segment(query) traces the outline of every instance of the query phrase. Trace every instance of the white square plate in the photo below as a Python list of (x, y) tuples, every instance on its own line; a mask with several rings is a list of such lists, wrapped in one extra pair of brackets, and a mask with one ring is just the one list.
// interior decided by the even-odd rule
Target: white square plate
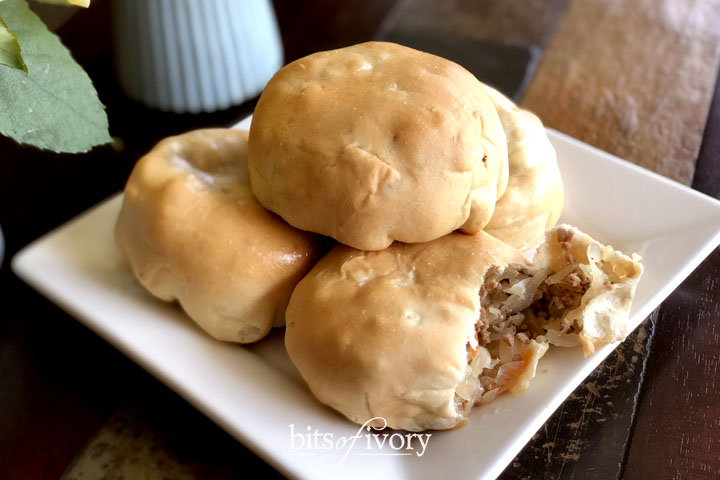
[[(298, 432), (310, 426), (312, 430), (351, 438), (359, 428), (314, 400), (286, 355), (280, 330), (255, 346), (243, 347), (214, 341), (188, 320), (178, 308), (156, 301), (137, 284), (113, 243), (113, 227), (122, 199), (117, 195), (33, 243), (15, 257), (11, 265), (18, 275), (191, 402), (206, 415), (286, 475), (303, 478), (441, 478), (451, 471), (454, 478), (495, 478), (571, 392), (617, 345), (609, 345), (585, 359), (579, 349), (552, 349), (540, 362), (539, 373), (526, 393), (501, 397), (493, 404), (473, 411), (468, 425), (456, 431), (434, 432), (423, 455), (392, 455), (393, 449), (368, 450), (364, 440), (351, 449), (325, 451), (292, 449), (289, 424)], [(636, 252), (642, 255), (645, 269), (631, 313), (631, 328), (638, 326), (720, 242), (720, 202), (593, 148), (557, 132), (548, 131), (556, 149), (566, 188), (566, 205), (562, 220), (627, 253)], [(238, 126), (249, 126), (249, 118)], [(340, 463), (331, 468), (324, 465)]]

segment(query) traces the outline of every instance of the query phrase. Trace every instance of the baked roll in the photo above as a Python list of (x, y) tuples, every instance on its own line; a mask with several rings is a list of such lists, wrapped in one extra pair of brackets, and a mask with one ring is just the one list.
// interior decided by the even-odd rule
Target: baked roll
[(563, 184), (554, 149), (540, 120), (531, 112), (518, 108), (513, 102), (491, 87), (486, 86), (486, 90), (492, 99), (498, 113), (507, 138), (508, 150), (509, 177), (507, 189), (502, 197), (497, 201), (492, 218), (485, 227), (485, 231), (522, 251), (526, 251), (536, 246), (544, 238), (545, 230), (553, 226), (559, 219), (563, 206)]
[(624, 338), (629, 309), (642, 268), (635, 260), (602, 245), (568, 225), (550, 230), (534, 265), (528, 265), (518, 251), (483, 232), (472, 236), (455, 233), (425, 244), (395, 244), (380, 252), (365, 252), (339, 245), (324, 257), (296, 287), (287, 310), (286, 345), (290, 357), (316, 397), (360, 425), (375, 417), (383, 417), (391, 428), (415, 431), (452, 428), (465, 422), (472, 406), (490, 402), (505, 391), (518, 392), (526, 389), (539, 361), (550, 345), (582, 345), (586, 354), (592, 353), (598, 346)]
[(319, 257), (323, 251), (321, 241), (315, 235), (292, 228), (281, 219), (263, 208), (254, 198), (250, 189), (247, 166), (247, 132), (227, 129), (209, 129), (195, 131), (163, 140), (137, 163), (126, 185), (122, 208), (116, 223), (115, 236), (119, 249), (128, 260), (137, 279), (151, 294), (165, 301), (177, 300), (188, 315), (204, 330), (217, 339), (242, 343), (254, 342), (264, 337), (272, 327), (284, 325), (284, 311), (293, 288)]
[(283, 67), (268, 83), (257, 105), (250, 130), (249, 161), (252, 190), (261, 203), (297, 228), (327, 235), (347, 245), (364, 250), (382, 250), (395, 240), (411, 243), (431, 241), (459, 228), (468, 233), (479, 232), (491, 218), (496, 200), (505, 192), (508, 172), (506, 139), (496, 109), (481, 83), (461, 66), (439, 57), (391, 43), (371, 42), (314, 54)]

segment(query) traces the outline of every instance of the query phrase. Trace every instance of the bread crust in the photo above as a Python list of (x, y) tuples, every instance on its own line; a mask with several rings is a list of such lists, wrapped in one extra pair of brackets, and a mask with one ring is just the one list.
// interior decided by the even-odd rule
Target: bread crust
[(119, 249), (128, 260), (137, 279), (154, 296), (166, 301), (177, 300), (190, 317), (202, 328), (217, 339), (244, 343), (256, 341), (265, 336), (272, 327), (284, 325), (284, 310), (292, 289), (322, 253), (321, 241), (315, 235), (294, 229), (259, 204), (252, 195), (247, 168), (247, 132), (227, 129), (210, 129), (195, 131), (163, 140), (137, 163), (126, 185), (122, 208), (116, 224), (115, 237)]
[(466, 375), (468, 343), (473, 339), (480, 306), (478, 292), (485, 273), (490, 266), (524, 261), (518, 251), (483, 232), (473, 236), (456, 233), (422, 244), (395, 244), (381, 252), (365, 252), (339, 245), (325, 256), (296, 287), (287, 310), (286, 345), (290, 357), (317, 398), (359, 424), (378, 415), (384, 417), (392, 428), (414, 431), (451, 428), (464, 421), (467, 412), (458, 409), (455, 390)]
[(490, 219), (496, 202), (507, 186), (507, 144), (500, 120), (482, 84), (468, 71), (448, 60), (391, 43), (371, 42), (314, 54), (285, 66), (268, 83), (257, 105), (250, 130), (250, 172), (252, 188), (259, 201), (295, 227), (331, 236), (340, 242), (362, 250), (382, 250), (396, 240), (411, 243), (430, 241), (459, 228), (471, 234), (480, 231)]
[[(375, 417), (383, 417), (392, 428), (414, 431), (452, 428), (464, 422), (473, 404), (487, 404), (504, 391), (519, 392), (526, 389), (540, 359), (550, 345), (581, 346), (587, 356), (599, 347), (625, 338), (629, 311), (642, 268), (638, 261), (600, 243), (570, 225), (560, 225), (549, 230), (532, 266), (527, 265), (518, 251), (484, 232), (471, 236), (454, 233), (425, 244), (395, 244), (380, 252), (364, 252), (340, 245), (325, 256), (295, 288), (287, 310), (286, 345), (290, 357), (317, 399), (360, 425)], [(556, 288), (576, 279), (574, 300)], [(522, 325), (531, 316), (532, 322)]]
[(504, 195), (497, 201), (492, 218), (484, 228), (487, 232), (522, 251), (527, 251), (543, 240), (546, 230), (556, 224), (562, 211), (564, 199), (563, 184), (554, 149), (540, 120), (530, 112), (519, 108), (510, 100), (493, 88), (486, 86), (486, 90), (493, 101), (498, 113), (507, 138), (508, 148), (509, 182)]

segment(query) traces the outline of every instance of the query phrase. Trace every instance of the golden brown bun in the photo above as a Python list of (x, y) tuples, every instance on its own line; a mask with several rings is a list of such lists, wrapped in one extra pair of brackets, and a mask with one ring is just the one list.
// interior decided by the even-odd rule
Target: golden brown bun
[(488, 93), (494, 102), (505, 132), (508, 144), (509, 179), (506, 192), (497, 202), (492, 218), (485, 228), (487, 232), (522, 251), (526, 251), (539, 243), (544, 238), (545, 230), (551, 227), (557, 222), (563, 207), (563, 185), (554, 150), (539, 119), (533, 114), (514, 105), (512, 101), (490, 87), (486, 87)]
[(464, 421), (467, 412), (457, 408), (456, 390), (467, 374), (467, 345), (473, 339), (480, 306), (478, 290), (489, 267), (524, 261), (518, 251), (482, 232), (472, 236), (455, 233), (424, 244), (395, 244), (383, 251), (365, 252), (339, 245), (325, 256), (298, 285), (293, 293), (287, 310), (286, 345), (290, 357), (317, 398), (359, 424), (377, 416), (385, 417), (389, 427), (414, 431), (451, 428)]
[(188, 315), (216, 339), (245, 343), (258, 340), (266, 335), (273, 324), (280, 327), (284, 322), (284, 310), (293, 288), (321, 254), (320, 244), (315, 235), (296, 230), (260, 206), (251, 193), (247, 168), (247, 132), (223, 129), (196, 131), (163, 140), (137, 163), (126, 186), (124, 200), (115, 231), (116, 243), (129, 262), (138, 281), (156, 297), (167, 301), (178, 300)]
[(550, 345), (568, 347), (581, 345), (587, 356), (599, 347), (624, 338), (631, 304), (642, 270), (637, 257), (628, 257), (570, 226), (561, 225), (549, 230), (532, 266), (527, 265), (518, 251), (484, 232), (468, 237), (457, 232), (425, 244), (395, 244), (380, 252), (364, 252), (340, 245), (326, 255), (296, 287), (287, 310), (286, 346), (288, 353), (315, 396), (356, 423), (383, 426), (406, 430), (447, 429), (464, 422), (472, 406), (490, 403), (506, 390), (515, 393), (525, 390), (534, 376), (538, 362)]
[(345, 244), (364, 250), (382, 250), (396, 240), (412, 243), (436, 239), (458, 228), (475, 234), (490, 220), (495, 202), (504, 193), (507, 183), (507, 144), (498, 115), (482, 84), (471, 74), (454, 62), (391, 43), (372, 42), (314, 54), (287, 65), (270, 80), (257, 105), (250, 130), (249, 161), (252, 189), (259, 201), (297, 228), (328, 235)]

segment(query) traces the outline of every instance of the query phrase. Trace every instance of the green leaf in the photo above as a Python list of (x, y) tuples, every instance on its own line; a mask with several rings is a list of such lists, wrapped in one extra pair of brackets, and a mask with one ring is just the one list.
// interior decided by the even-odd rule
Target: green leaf
[(17, 142), (57, 152), (75, 153), (88, 151), (95, 146), (110, 142), (107, 116), (89, 77), (73, 59), (58, 37), (51, 33), (37, 16), (31, 12), (25, 0), (5, 0), (0, 3), (0, 16), (15, 33), (22, 47), (24, 59), (29, 71), (27, 75), (21, 71), (0, 65), (0, 134), (13, 138)]
[(35, 0), (41, 3), (52, 4), (65, 5), (69, 5), (85, 7), (89, 7), (90, 3), (90, 0)]
[(1, 17), (0, 19), (0, 64), (4, 65), (27, 72), (27, 68), (23, 60), (21, 52), (21, 48), (16, 36), (13, 32), (9, 30)]

